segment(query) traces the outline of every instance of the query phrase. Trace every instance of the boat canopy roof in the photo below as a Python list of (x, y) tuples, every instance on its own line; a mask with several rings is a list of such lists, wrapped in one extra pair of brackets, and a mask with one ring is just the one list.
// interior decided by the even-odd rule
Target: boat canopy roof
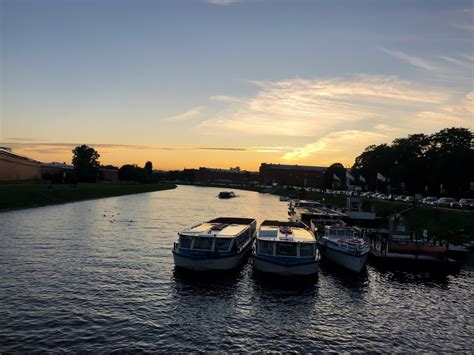
[(315, 207), (311, 208), (299, 208), (298, 207), (297, 212), (302, 215), (304, 214), (307, 215), (316, 216), (320, 218), (338, 218), (340, 219), (346, 217), (346, 215), (347, 214), (324, 207)]
[(325, 226), (325, 234), (328, 236), (349, 236), (351, 237), (356, 235), (360, 235), (361, 231), (359, 228), (352, 227), (344, 224), (339, 224), (337, 225), (329, 225)]
[(321, 206), (321, 203), (317, 201), (308, 200), (304, 200), (294, 199), (292, 201), (295, 207), (301, 207), (299, 208), (310, 207), (316, 207)]
[(257, 222), (253, 219), (247, 218), (235, 218), (221, 217), (194, 226), (179, 233), (181, 235), (204, 237), (231, 238), (233, 238), (240, 234), (250, 227), (252, 224)]
[(258, 238), (260, 240), (275, 241), (290, 242), (316, 242), (314, 235), (301, 223), (288, 222), (270, 221), (264, 221), (261, 225), (259, 229)]

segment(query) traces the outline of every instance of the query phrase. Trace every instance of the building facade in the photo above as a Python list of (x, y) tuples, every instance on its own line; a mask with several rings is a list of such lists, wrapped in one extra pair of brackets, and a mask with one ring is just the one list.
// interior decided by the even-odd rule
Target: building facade
[(195, 182), (199, 184), (230, 184), (228, 183), (237, 184), (246, 184), (255, 183), (259, 181), (259, 176), (258, 172), (251, 172), (243, 170), (233, 169), (228, 170), (226, 169), (221, 169), (207, 168), (201, 167), (195, 171)]
[(16, 154), (9, 148), (4, 147), (0, 147), (0, 181), (11, 181), (32, 180), (36, 180), (40, 179), (40, 167), (41, 163), (35, 160)]
[(323, 188), (325, 167), (292, 165), (272, 164), (262, 163), (260, 167), (260, 178), (262, 183), (266, 185), (281, 185), (305, 187)]

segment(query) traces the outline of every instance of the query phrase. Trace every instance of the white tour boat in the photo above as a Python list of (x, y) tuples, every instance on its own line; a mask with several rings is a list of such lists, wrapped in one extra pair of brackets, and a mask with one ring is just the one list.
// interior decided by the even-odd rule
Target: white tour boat
[(258, 271), (286, 276), (307, 275), (314, 274), (318, 271), (320, 255), (316, 245), (316, 239), (313, 234), (305, 225), (298, 223), (266, 220), (262, 223), (257, 234), (257, 242), (253, 252), (254, 266)]
[(356, 272), (360, 272), (366, 264), (370, 249), (369, 243), (362, 237), (361, 231), (357, 228), (351, 227), (344, 224), (338, 225), (326, 225), (324, 228), (324, 233), (318, 240), (318, 246), (325, 260), (333, 262), (343, 267)]
[(235, 268), (242, 264), (252, 247), (256, 232), (256, 220), (249, 218), (220, 217), (194, 226), (179, 233), (179, 241), (174, 243), (173, 252), (175, 266), (196, 271), (225, 270)]

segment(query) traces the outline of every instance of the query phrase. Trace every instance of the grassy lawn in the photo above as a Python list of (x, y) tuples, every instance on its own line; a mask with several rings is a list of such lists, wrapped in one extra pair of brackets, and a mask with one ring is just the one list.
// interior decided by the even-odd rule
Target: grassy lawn
[(411, 230), (416, 231), (418, 235), (422, 235), (423, 229), (428, 229), (428, 237), (434, 237), (440, 239), (447, 239), (453, 242), (462, 242), (474, 240), (474, 213), (443, 209), (424, 207), (418, 207), (403, 214), (409, 225)]
[(22, 208), (41, 206), (91, 199), (117, 196), (140, 193), (171, 189), (176, 187), (176, 185), (167, 183), (151, 184), (105, 184), (81, 183), (76, 185), (76, 187), (66, 184), (59, 184), (51, 185), (44, 183), (23, 183), (15, 184), (0, 184), (0, 210)]

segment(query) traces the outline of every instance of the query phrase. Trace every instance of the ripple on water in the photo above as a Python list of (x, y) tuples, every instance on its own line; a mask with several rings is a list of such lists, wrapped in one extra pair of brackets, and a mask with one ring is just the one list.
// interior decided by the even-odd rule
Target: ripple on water
[(473, 351), (472, 291), (473, 287), (472, 268), (466, 267), (457, 274), (438, 277), (428, 274), (382, 272), (370, 266), (358, 276), (323, 267), (317, 277), (297, 282), (287, 282), (252, 272), (251, 259), (240, 269), (228, 274), (208, 275), (190, 274), (174, 269), (171, 251), (177, 230), (220, 215), (255, 217), (260, 222), (265, 218), (287, 219), (286, 205), (273, 196), (241, 191), (238, 198), (227, 201), (215, 198), (219, 189), (184, 186), (175, 190), (83, 202), (0, 214), (0, 352), (92, 352), (149, 351), (174, 352), (227, 350), (235, 352), (248, 351), (357, 351), (394, 352), (419, 351), (448, 352)]

